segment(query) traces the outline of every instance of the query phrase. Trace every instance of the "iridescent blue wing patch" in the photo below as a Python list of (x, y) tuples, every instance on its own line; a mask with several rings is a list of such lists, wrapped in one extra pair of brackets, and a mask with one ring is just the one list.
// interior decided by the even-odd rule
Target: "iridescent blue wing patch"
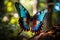
[(25, 7), (21, 4), (16, 2), (15, 5), (15, 6), (17, 10), (17, 12), (18, 12), (20, 17), (25, 18), (28, 16), (29, 18), (29, 13)]

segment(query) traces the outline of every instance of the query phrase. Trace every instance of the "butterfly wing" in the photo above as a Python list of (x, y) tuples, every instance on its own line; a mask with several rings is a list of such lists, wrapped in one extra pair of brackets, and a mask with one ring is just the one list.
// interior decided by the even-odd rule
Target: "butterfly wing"
[(43, 21), (47, 13), (47, 10), (43, 10), (45, 11), (37, 12), (38, 13), (34, 16), (33, 25), (32, 31), (36, 32), (40, 30), (42, 25), (42, 21)]
[(29, 22), (29, 18), (30, 16), (27, 10), (24, 6), (19, 3), (16, 2), (15, 5), (16, 8), (20, 18), (19, 21), (20, 25), (22, 29), (29, 30), (29, 25), (28, 27)]

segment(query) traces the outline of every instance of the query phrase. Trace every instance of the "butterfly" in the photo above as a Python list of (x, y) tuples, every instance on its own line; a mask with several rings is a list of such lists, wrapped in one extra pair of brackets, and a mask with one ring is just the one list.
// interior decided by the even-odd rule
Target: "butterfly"
[(59, 12), (60, 10), (60, 2), (56, 2), (58, 3), (55, 3), (54, 7), (54, 11)]
[(48, 11), (47, 9), (43, 11), (38, 11), (34, 16), (30, 16), (30, 15), (26, 8), (20, 3), (17, 3), (16, 1), (15, 6), (20, 18), (19, 19), (19, 23), (22, 30), (28, 30), (26, 31), (31, 30), (33, 32), (37, 32), (41, 29), (42, 23), (42, 22), (44, 19)]

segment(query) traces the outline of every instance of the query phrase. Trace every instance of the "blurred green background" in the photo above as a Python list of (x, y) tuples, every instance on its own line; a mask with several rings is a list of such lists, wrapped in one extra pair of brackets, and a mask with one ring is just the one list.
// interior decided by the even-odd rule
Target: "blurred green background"
[[(33, 7), (32, 8), (33, 4), (32, 6), (33, 2), (32, 0), (3, 0), (1, 1), (0, 12), (0, 39), (10, 40), (16, 38), (18, 33), (21, 29), (19, 25), (18, 18), (19, 20), (19, 15), (16, 10), (14, 2), (15, 3), (16, 2), (20, 2), (25, 8), (26, 6), (26, 8), (29, 12), (31, 16), (33, 13), (33, 9), (32, 11)], [(60, 24), (60, 15), (59, 17), (60, 13), (60, 12), (52, 12), (52, 21), (50, 21), (52, 25), (59, 24)], [(47, 1), (45, 0), (37, 0), (38, 2), (38, 8), (37, 6), (38, 10), (38, 11), (42, 10), (46, 8), (46, 5)], [(19, 34), (25, 36), (29, 38), (34, 36), (35, 34), (29, 31), (28, 32), (24, 31), (21, 32), (23, 33)], [(44, 30), (46, 30), (46, 28), (44, 27), (41, 28)]]

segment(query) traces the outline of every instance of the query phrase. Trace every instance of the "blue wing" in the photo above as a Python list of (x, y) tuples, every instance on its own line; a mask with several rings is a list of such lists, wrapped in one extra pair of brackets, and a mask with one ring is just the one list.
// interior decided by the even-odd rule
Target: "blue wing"
[(24, 6), (19, 3), (18, 4), (16, 1), (15, 6), (20, 17), (20, 19), (21, 19), (23, 20), (19, 20), (19, 22), (22, 26), (23, 28), (28, 29), (29, 29), (29, 28), (26, 22), (26, 18), (30, 19), (29, 18), (30, 16), (27, 10)]
[(18, 12), (20, 17), (25, 18), (28, 16), (29, 16), (29, 14), (27, 10), (24, 6), (19, 3), (18, 4), (16, 1), (15, 6), (17, 10), (17, 12)]
[(45, 16), (47, 15), (45, 14), (49, 11), (46, 9), (44, 11), (38, 12), (37, 16), (38, 16), (37, 20), (41, 22), (43, 21)]
[(48, 10), (46, 8), (46, 10), (39, 12), (37, 12), (36, 17), (34, 20), (37, 20), (35, 27), (32, 28), (33, 31), (37, 31), (40, 30), (41, 26), (42, 26), (42, 22), (44, 19), (46, 15)]

